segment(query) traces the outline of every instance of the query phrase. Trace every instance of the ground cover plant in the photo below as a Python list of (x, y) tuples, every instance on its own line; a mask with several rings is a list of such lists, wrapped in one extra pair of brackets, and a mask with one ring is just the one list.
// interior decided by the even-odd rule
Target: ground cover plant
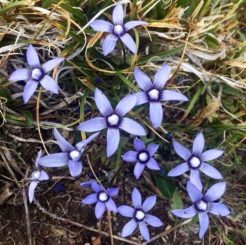
[(0, 72), (0, 113), (1, 117), (0, 138), (0, 244), (245, 244), (245, 165), (246, 113), (245, 94), (246, 90), (245, 73), (245, 1), (188, 0), (166, 1), (159, 0), (121, 1), (83, 1), (77, 0), (11, 1), (0, 1)]

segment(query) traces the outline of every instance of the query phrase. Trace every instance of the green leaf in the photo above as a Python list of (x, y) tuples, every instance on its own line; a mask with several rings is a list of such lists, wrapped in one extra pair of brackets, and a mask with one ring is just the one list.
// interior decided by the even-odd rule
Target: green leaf
[(168, 198), (172, 198), (173, 194), (175, 190), (175, 186), (173, 185), (172, 181), (171, 181), (167, 178), (163, 176), (158, 175), (154, 175), (154, 178), (157, 186), (160, 190), (164, 197)]
[(174, 191), (171, 203), (171, 208), (174, 209), (181, 209), (183, 208), (183, 204), (180, 194), (176, 189), (175, 192)]

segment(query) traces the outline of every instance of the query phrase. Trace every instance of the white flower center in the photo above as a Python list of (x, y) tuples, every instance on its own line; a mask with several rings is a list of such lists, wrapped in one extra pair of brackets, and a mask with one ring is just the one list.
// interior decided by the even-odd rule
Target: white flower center
[(118, 125), (120, 119), (118, 115), (114, 114), (113, 114), (107, 118), (107, 120), (109, 124), (109, 125), (114, 126)]
[(74, 150), (70, 152), (69, 155), (71, 159), (75, 161), (79, 160), (79, 159), (81, 155), (81, 153), (79, 151), (75, 150)]
[(208, 205), (205, 201), (201, 200), (197, 202), (196, 205), (198, 209), (203, 211), (207, 210)]
[(157, 100), (159, 97), (159, 91), (157, 89), (153, 89), (149, 91), (148, 94), (150, 98), (150, 99), (155, 100)]
[(123, 25), (118, 25), (120, 24), (114, 26), (114, 32), (116, 35), (120, 35), (123, 34), (124, 30), (122, 26)]
[(36, 68), (32, 70), (31, 77), (32, 79), (37, 80), (41, 79), (42, 75), (43, 77), (43, 72), (40, 68)]
[(191, 166), (192, 167), (196, 168), (200, 166), (201, 162), (199, 158), (194, 156), (194, 157), (191, 158), (189, 162)]
[(34, 172), (33, 172), (32, 176), (34, 177), (32, 178), (38, 179), (39, 179), (39, 178), (41, 174), (41, 172), (40, 171), (36, 171)]
[(145, 213), (141, 210), (137, 210), (135, 214), (135, 217), (137, 220), (141, 220), (145, 217)]
[(101, 192), (99, 195), (98, 199), (103, 202), (105, 202), (108, 198), (108, 194), (104, 192)]
[(143, 152), (141, 153), (140, 153), (138, 157), (140, 161), (144, 161), (143, 162), (147, 160), (148, 158), (148, 157), (147, 153)]

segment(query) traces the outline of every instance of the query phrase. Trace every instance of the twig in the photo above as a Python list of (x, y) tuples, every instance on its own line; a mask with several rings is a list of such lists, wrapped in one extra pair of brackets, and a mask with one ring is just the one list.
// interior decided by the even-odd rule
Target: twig
[(110, 210), (109, 212), (108, 210), (107, 214), (109, 226), (109, 232), (111, 241), (111, 245), (114, 245), (113, 233), (112, 228), (112, 218)]

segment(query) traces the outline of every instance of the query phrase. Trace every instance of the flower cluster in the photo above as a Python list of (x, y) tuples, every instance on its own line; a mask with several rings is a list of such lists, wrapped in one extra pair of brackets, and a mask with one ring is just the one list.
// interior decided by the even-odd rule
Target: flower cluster
[[(135, 136), (146, 136), (147, 132), (141, 124), (126, 115), (137, 106), (148, 103), (150, 120), (154, 128), (160, 127), (163, 120), (163, 101), (189, 101), (186, 96), (177, 91), (163, 89), (170, 77), (170, 67), (165, 63), (156, 73), (153, 81), (136, 66), (134, 70), (134, 76), (140, 90), (121, 99), (115, 107), (111, 105), (110, 101), (102, 91), (96, 87), (94, 97), (95, 103), (101, 115), (80, 123), (77, 129), (84, 132), (96, 132), (84, 140), (72, 145), (54, 128), (54, 136), (61, 152), (41, 156), (39, 151), (35, 164), (36, 170), (32, 173), (28, 193), (30, 204), (34, 199), (35, 189), (40, 182), (49, 180), (49, 175), (41, 168), (54, 168), (67, 167), (72, 177), (77, 177), (81, 175), (83, 170), (82, 156), (86, 146), (98, 136), (102, 130), (107, 129), (106, 142), (106, 154), (109, 159), (117, 150), (120, 142), (120, 134), (121, 130)], [(185, 209), (173, 210), (172, 214), (182, 218), (191, 218), (198, 214), (200, 226), (199, 237), (203, 237), (209, 225), (208, 213), (225, 216), (231, 212), (224, 204), (216, 201), (223, 195), (226, 186), (225, 182), (220, 182), (210, 187), (206, 192), (202, 193), (203, 187), (200, 176), (200, 172), (214, 179), (223, 179), (221, 172), (206, 162), (217, 158), (224, 152), (218, 149), (204, 150), (205, 142), (202, 131), (195, 137), (191, 151), (174, 140), (173, 145), (175, 151), (184, 161), (169, 172), (168, 176), (175, 177), (190, 171), (189, 181), (187, 183), (187, 191), (193, 205)], [(115, 200), (119, 191), (119, 187), (105, 187), (93, 179), (81, 184), (82, 188), (88, 186), (94, 191), (82, 200), (82, 204), (95, 204), (95, 215), (99, 220), (106, 211), (117, 213), (130, 219), (123, 228), (121, 235), (125, 237), (131, 235), (138, 227), (141, 234), (145, 240), (150, 240), (150, 235), (147, 225), (158, 228), (164, 224), (159, 218), (149, 213), (156, 203), (156, 195), (150, 196), (143, 201), (139, 190), (135, 187), (132, 192), (132, 206), (124, 205), (117, 207)], [(39, 84), (53, 93), (58, 93), (59, 89), (56, 81), (47, 74), (65, 59), (63, 58), (55, 58), (41, 65), (38, 54), (31, 44), (26, 52), (28, 68), (18, 69), (10, 75), (9, 80), (13, 82), (25, 79), (26, 83), (23, 94), (25, 104), (34, 93)], [(133, 53), (137, 53), (136, 44), (128, 32), (133, 28), (142, 25), (148, 25), (143, 21), (131, 21), (124, 23), (124, 13), (122, 4), (117, 4), (113, 11), (112, 23), (102, 20), (95, 20), (89, 24), (96, 31), (108, 33), (102, 44), (103, 54), (107, 55), (115, 49), (118, 39)], [(160, 165), (157, 161), (158, 144), (150, 143), (146, 146), (142, 139), (135, 137), (133, 146), (135, 150), (129, 150), (122, 155), (122, 160), (135, 164), (134, 174), (137, 181), (145, 169), (160, 171)]]

